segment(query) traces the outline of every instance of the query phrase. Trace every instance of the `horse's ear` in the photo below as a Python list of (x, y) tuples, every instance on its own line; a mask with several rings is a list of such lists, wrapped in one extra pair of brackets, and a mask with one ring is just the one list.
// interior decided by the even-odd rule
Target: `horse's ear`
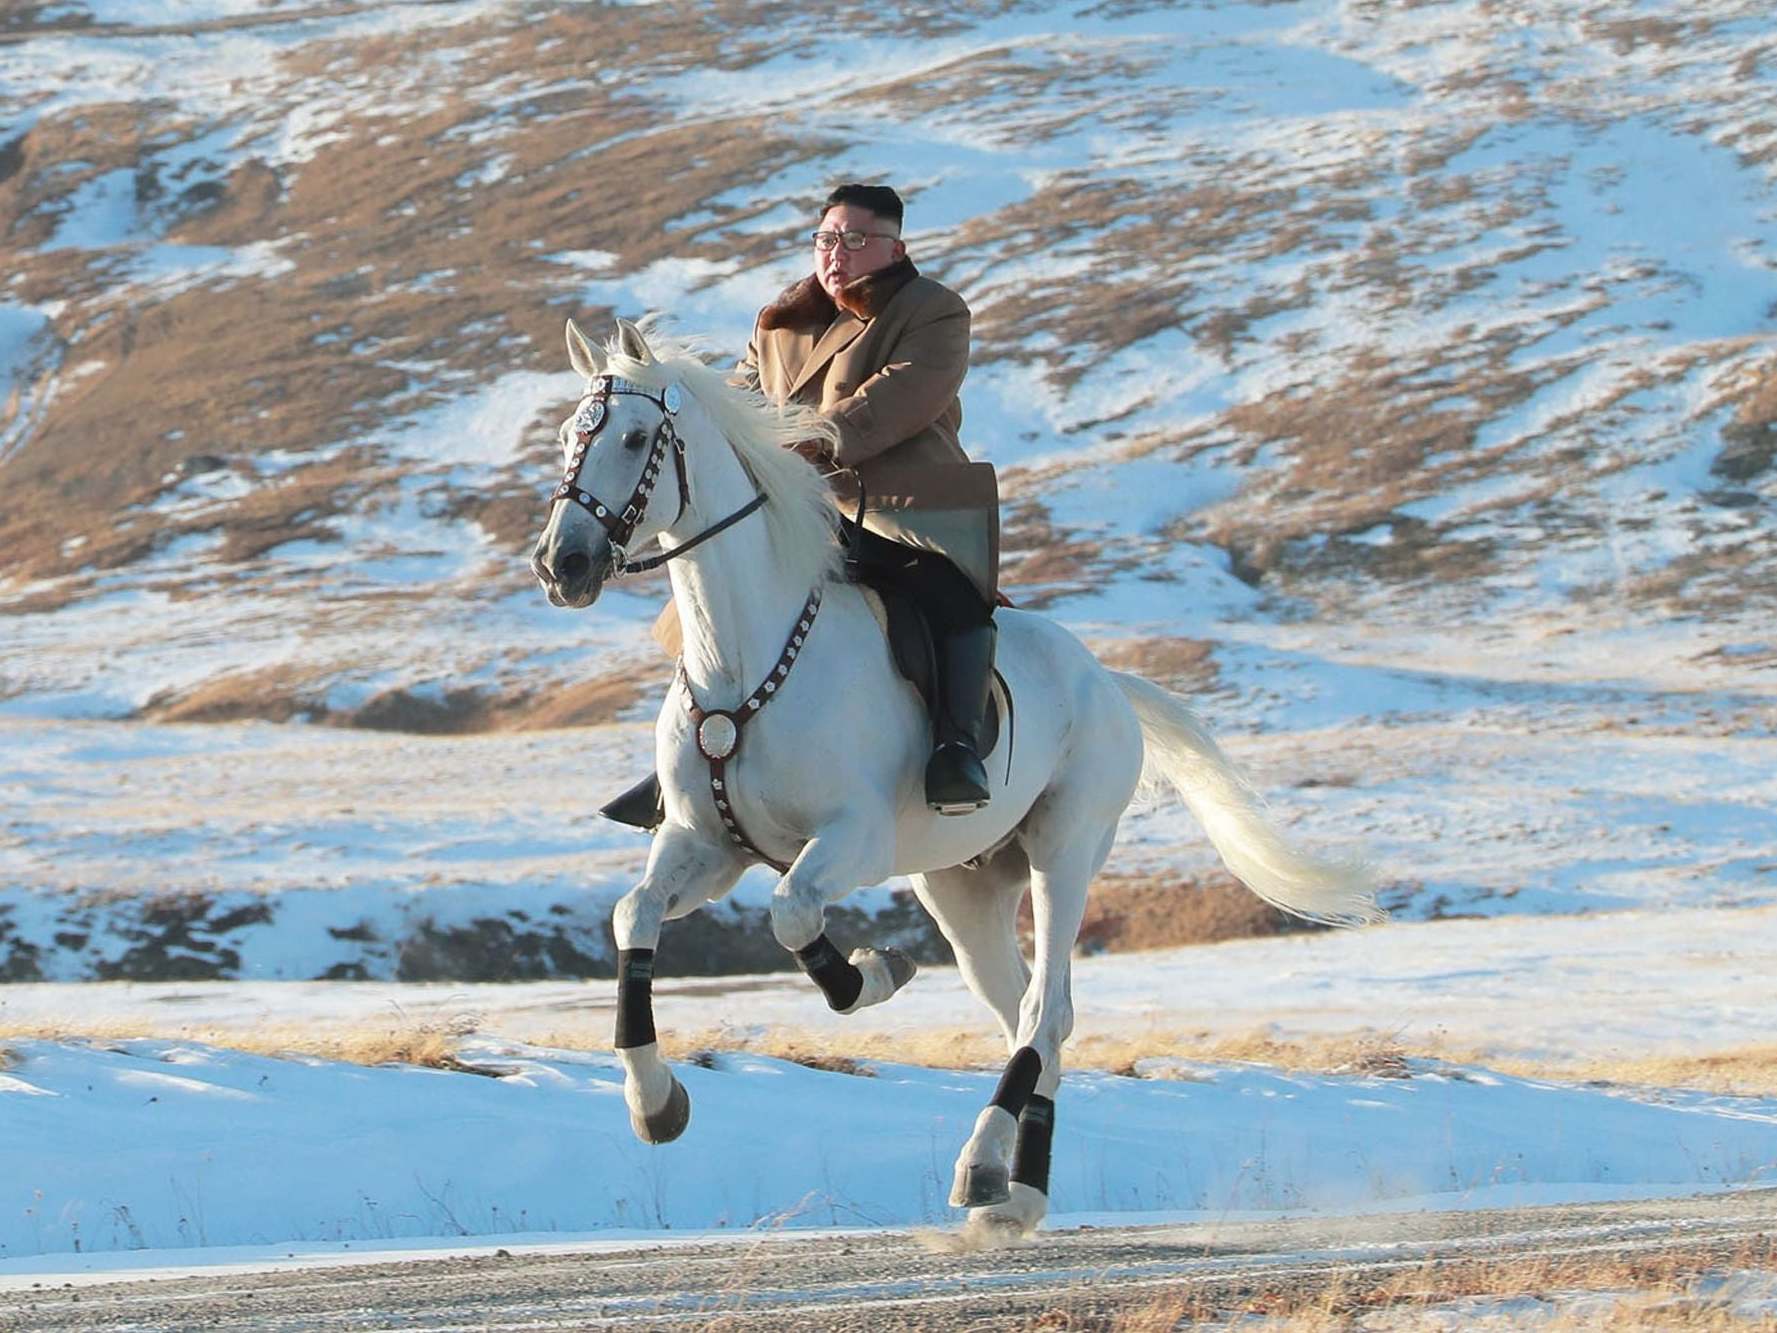
[(639, 327), (633, 323), (621, 317), (617, 317), (616, 322), (619, 338), (619, 348), (624, 355), (642, 365), (654, 364), (656, 359)]
[(602, 376), (604, 372), (604, 362), (601, 355), (586, 338), (571, 318), (566, 323), (565, 336), (571, 364), (575, 371), (588, 380)]

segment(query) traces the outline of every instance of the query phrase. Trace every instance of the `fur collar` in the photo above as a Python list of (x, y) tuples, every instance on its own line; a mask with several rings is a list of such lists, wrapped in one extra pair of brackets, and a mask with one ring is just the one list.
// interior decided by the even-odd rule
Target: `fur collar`
[(766, 330), (795, 327), (826, 328), (842, 308), (865, 322), (874, 319), (897, 293), (919, 274), (911, 259), (904, 257), (887, 267), (854, 280), (841, 289), (837, 302), (822, 288), (816, 275), (811, 274), (788, 288), (760, 313), (760, 327)]

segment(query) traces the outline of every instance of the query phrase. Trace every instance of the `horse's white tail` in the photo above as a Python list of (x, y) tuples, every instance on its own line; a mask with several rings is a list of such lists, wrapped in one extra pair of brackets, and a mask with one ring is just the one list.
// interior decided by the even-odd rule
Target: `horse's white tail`
[(1172, 787), (1204, 829), (1228, 869), (1262, 899), (1294, 915), (1331, 925), (1355, 925), (1384, 919), (1386, 914), (1375, 902), (1375, 884), (1369, 867), (1361, 861), (1333, 861), (1313, 857), (1291, 847), (1266, 816), (1262, 798), (1226, 756), (1182, 698), (1139, 676), (1112, 670), (1111, 674), (1136, 712), (1144, 738), (1143, 790)]

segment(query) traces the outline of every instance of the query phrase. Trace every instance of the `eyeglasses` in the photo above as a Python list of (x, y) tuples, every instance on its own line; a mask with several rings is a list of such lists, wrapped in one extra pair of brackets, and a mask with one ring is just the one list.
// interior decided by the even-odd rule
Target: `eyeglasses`
[(817, 250), (830, 251), (842, 243), (847, 251), (860, 251), (873, 238), (899, 239), (892, 233), (874, 233), (855, 230), (836, 231), (828, 230), (817, 230), (810, 235)]

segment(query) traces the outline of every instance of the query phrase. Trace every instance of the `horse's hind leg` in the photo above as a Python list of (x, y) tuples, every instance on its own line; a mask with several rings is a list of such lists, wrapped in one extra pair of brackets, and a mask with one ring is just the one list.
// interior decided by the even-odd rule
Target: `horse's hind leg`
[(619, 901), (613, 913), (613, 933), (618, 952), (615, 1047), (625, 1069), (625, 1097), (635, 1134), (646, 1143), (666, 1143), (678, 1138), (689, 1124), (689, 1097), (659, 1053), (653, 1019), (651, 990), (655, 950), (664, 920), (682, 917), (730, 888), (745, 865), (725, 847), (710, 844), (684, 829), (669, 825), (655, 838), (643, 880)]
[[(1020, 1002), (1028, 986), (1030, 970), (1019, 947), (1016, 924), (1018, 905), (1031, 874), (1023, 848), (1013, 843), (979, 868), (957, 868), (912, 878), (914, 891), (954, 948), (961, 975), (974, 994), (996, 1013), (1010, 1052), (1017, 1048)], [(1023, 1234), (1034, 1230), (1047, 1212), (1049, 1148), (1053, 1124), (1053, 1096), (1033, 1092), (1018, 1118), (1007, 1200), (978, 1209), (970, 1218), (971, 1225)]]
[(1027, 1145), (1024, 1165), (1046, 1175), (1054, 1096), (1059, 1089), (1061, 1047), (1072, 1030), (1071, 953), (1083, 918), (1089, 884), (1111, 849), (1115, 820), (1061, 817), (1050, 794), (1026, 826), (1025, 845), (1031, 862), (1031, 887), (1035, 934), (1035, 965), (1021, 1000), (1012, 1043), (1013, 1051), (991, 1101), (977, 1119), (975, 1129), (958, 1160), (951, 1205), (980, 1209), (1009, 1202), (1014, 1156), (1023, 1123)]

